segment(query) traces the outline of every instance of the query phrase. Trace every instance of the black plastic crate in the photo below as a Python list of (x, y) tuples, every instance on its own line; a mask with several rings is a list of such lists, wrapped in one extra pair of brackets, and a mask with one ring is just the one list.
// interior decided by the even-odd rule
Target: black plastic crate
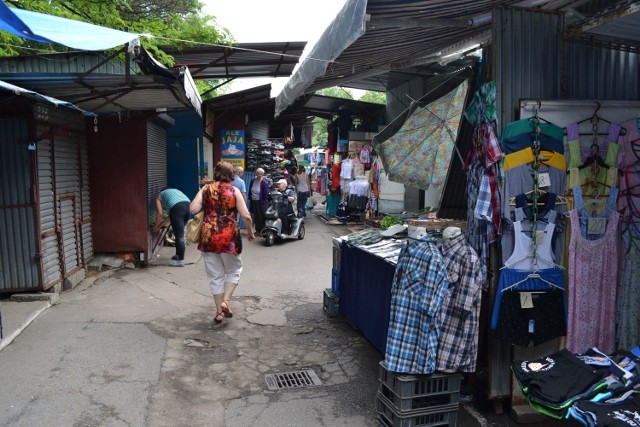
[(381, 425), (389, 427), (455, 427), (457, 424), (457, 420), (459, 405), (448, 405), (435, 407), (425, 410), (412, 411), (405, 413), (397, 413), (390, 404), (386, 401), (382, 395), (378, 393), (376, 401), (377, 411), (377, 420)]
[(458, 393), (457, 397), (459, 398), (460, 387), (462, 378), (460, 374), (444, 374), (412, 375), (395, 373), (387, 370), (385, 362), (381, 361), (379, 365), (379, 381), (384, 384), (394, 393), (401, 398), (412, 398), (418, 396), (425, 396), (435, 394), (447, 394)]
[(380, 383), (378, 393), (383, 396), (395, 410), (401, 413), (408, 411), (427, 409), (435, 407), (459, 404), (460, 392), (458, 391), (450, 393), (433, 393), (424, 395), (409, 397), (402, 397), (393, 392), (386, 384)]

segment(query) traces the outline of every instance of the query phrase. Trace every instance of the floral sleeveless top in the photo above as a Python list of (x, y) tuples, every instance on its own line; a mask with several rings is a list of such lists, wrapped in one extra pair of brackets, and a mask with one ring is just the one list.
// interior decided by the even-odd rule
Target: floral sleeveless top
[(235, 193), (234, 188), (230, 183), (220, 182), (214, 182), (207, 185), (202, 192), (204, 214), (201, 232), (201, 237), (198, 249), (204, 252), (227, 253), (236, 255), (242, 253), (242, 242), (239, 229), (237, 223), (237, 214)]

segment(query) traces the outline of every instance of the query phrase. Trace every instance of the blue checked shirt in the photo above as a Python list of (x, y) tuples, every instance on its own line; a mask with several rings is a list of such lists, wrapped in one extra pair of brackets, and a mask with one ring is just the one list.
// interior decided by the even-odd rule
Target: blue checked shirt
[(435, 371), (438, 346), (438, 335), (440, 328), (440, 310), (448, 282), (446, 270), (442, 256), (435, 243), (427, 237), (402, 249), (398, 261), (393, 280), (390, 317), (385, 358), (389, 370), (393, 372), (417, 374), (429, 374)]
[(447, 270), (449, 282), (445, 295), (440, 313), (441, 324), (438, 345), (438, 351), (436, 367), (437, 371), (475, 372), (478, 347), (480, 313), (483, 283), (480, 279), (482, 275), (480, 261), (474, 249), (461, 236), (450, 240), (443, 240), (439, 245)]

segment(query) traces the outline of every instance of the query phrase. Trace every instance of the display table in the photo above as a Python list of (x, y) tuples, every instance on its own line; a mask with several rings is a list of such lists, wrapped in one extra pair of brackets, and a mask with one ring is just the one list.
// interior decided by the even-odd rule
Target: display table
[(344, 241), (341, 245), (341, 254), (339, 280), (340, 285), (339, 296), (339, 310), (345, 317), (351, 325), (360, 330), (376, 349), (384, 354), (386, 350), (387, 331), (389, 322), (391, 299), (391, 290), (395, 269), (395, 265)]

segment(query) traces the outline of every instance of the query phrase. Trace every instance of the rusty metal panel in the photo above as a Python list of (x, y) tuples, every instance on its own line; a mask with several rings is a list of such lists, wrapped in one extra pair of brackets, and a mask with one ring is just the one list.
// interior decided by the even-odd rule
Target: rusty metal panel
[(91, 141), (88, 145), (89, 163), (89, 177), (91, 184), (91, 215), (93, 246), (94, 252), (114, 252), (145, 251), (148, 246), (147, 188), (146, 153), (146, 121), (137, 114), (121, 119), (117, 117), (99, 118), (99, 131), (91, 134)]
[(550, 99), (559, 98), (561, 94), (562, 70), (562, 34), (563, 28), (562, 17), (559, 13), (500, 7), (493, 10), (493, 55), (492, 68), (497, 89), (496, 101), (498, 114), (499, 131), (506, 124), (518, 118), (519, 100), (523, 98), (538, 99)]
[(38, 289), (40, 285), (40, 278), (35, 218), (36, 203), (33, 199), (33, 165), (32, 161), (33, 151), (29, 149), (29, 120), (25, 117), (0, 117), (0, 278), (0, 292)]
[(640, 58), (639, 53), (610, 48), (604, 45), (595, 46), (573, 41), (569, 41), (565, 43), (566, 57), (565, 65), (566, 69), (564, 84), (567, 99), (598, 99), (637, 100), (640, 96), (640, 85), (639, 80), (640, 76), (639, 65)]

